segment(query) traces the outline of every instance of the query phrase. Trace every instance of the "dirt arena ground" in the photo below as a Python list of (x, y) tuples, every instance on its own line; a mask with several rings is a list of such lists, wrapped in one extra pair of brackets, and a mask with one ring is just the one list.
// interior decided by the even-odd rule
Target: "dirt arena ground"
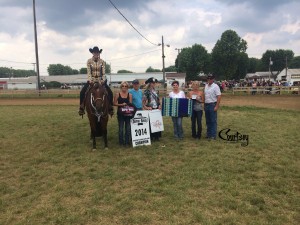
[[(270, 108), (287, 109), (300, 111), (300, 95), (262, 95), (248, 96), (244, 96), (222, 95), (221, 105), (226, 106), (255, 106), (259, 107)], [(0, 105), (79, 105), (79, 99), (64, 99), (56, 98), (54, 99), (0, 99)]]

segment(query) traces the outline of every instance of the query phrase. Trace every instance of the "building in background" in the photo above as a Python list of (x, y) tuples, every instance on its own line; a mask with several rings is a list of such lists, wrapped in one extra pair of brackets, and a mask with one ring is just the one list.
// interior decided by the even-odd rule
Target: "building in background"
[(283, 69), (278, 75), (276, 80), (283, 82), (287, 82), (289, 86), (294, 85), (299, 85), (300, 83), (300, 69)]

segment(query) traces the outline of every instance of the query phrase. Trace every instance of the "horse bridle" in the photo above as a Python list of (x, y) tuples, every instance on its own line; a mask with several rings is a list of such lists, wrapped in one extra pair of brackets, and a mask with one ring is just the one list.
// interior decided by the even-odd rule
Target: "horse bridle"
[(94, 110), (94, 113), (91, 114), (93, 114), (98, 118), (98, 122), (100, 122), (101, 117), (105, 117), (103, 115), (105, 114), (102, 112), (99, 113), (97, 110), (95, 105), (98, 100), (101, 101), (101, 106), (103, 109), (103, 106), (105, 98), (106, 95), (104, 94), (102, 98), (97, 98), (95, 99), (93, 95), (93, 93), (91, 93), (91, 99), (90, 97), (91, 103), (91, 105)]

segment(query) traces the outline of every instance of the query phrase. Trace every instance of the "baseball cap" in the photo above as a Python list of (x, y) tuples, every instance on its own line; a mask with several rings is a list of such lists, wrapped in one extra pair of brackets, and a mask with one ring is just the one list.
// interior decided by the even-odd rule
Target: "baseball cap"
[(136, 79), (132, 81), (132, 84), (139, 84), (139, 80)]

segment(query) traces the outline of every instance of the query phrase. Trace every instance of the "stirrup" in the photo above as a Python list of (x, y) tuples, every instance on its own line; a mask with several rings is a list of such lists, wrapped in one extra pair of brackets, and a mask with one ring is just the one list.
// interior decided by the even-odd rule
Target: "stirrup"
[(84, 109), (80, 107), (78, 112), (79, 116), (83, 116), (85, 113)]
[(114, 108), (112, 106), (109, 110), (109, 113), (111, 116), (114, 115)]

